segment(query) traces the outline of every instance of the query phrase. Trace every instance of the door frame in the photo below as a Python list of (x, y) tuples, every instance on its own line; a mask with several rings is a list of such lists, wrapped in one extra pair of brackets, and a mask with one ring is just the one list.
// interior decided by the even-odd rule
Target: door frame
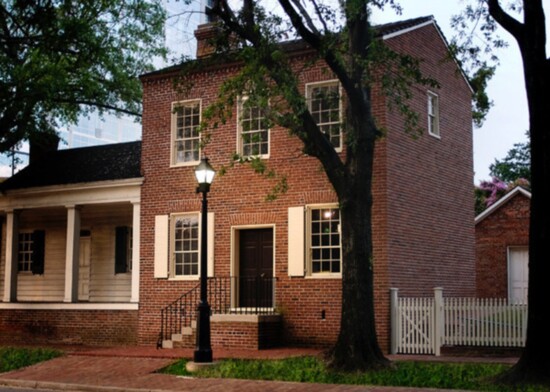
[[(272, 229), (273, 241), (273, 264), (272, 268), (273, 274), (273, 279), (276, 275), (275, 265), (276, 267), (276, 224), (254, 224), (252, 225), (243, 225), (231, 226), (230, 253), (230, 277), (239, 277), (240, 269), (239, 270), (240, 250), (240, 231), (244, 230), (265, 229)], [(237, 308), (238, 300), (238, 291), (233, 281), (232, 280), (231, 295), (231, 308)], [(275, 304), (275, 300), (273, 298), (273, 304)]]

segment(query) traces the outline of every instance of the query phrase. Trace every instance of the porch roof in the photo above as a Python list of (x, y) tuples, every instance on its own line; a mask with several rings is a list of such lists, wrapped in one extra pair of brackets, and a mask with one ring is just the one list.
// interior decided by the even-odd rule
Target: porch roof
[(59, 185), (137, 178), (141, 177), (140, 163), (141, 153), (141, 141), (59, 150), (44, 155), (42, 159), (29, 165), (18, 173), (0, 184), (0, 191), (37, 187)]

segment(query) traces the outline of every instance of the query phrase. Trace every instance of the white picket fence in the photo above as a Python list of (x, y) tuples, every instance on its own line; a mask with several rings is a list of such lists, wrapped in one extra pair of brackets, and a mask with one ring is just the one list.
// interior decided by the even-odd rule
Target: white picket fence
[(513, 347), (523, 347), (525, 343), (525, 337), (527, 321), (527, 304), (510, 304), (506, 299), (456, 298), (443, 298), (443, 289), (435, 288), (433, 298), (425, 297), (418, 298), (398, 297), (398, 289), (391, 289), (391, 352), (406, 354), (431, 354), (440, 355), (440, 350), (443, 345), (464, 346)]

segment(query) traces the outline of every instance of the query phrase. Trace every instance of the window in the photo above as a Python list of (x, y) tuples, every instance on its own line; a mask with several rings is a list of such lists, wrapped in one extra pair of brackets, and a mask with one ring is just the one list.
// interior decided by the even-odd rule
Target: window
[(172, 141), (173, 148), (172, 155), (172, 164), (177, 165), (189, 163), (195, 163), (199, 161), (200, 147), (200, 134), (199, 129), (201, 117), (201, 107), (199, 99), (191, 101), (179, 102), (173, 104), (172, 121)]
[(439, 118), (439, 99), (437, 95), (431, 92), (428, 92), (428, 133), (433, 136), (440, 137)]
[(172, 248), (173, 258), (173, 277), (188, 276), (198, 276), (199, 272), (199, 214), (191, 215), (174, 215), (172, 225), (173, 244)]
[(44, 274), (45, 242), (45, 231), (41, 230), (36, 230), (33, 232), (21, 232), (18, 236), (18, 272), (32, 272), (32, 274)]
[(319, 127), (321, 131), (329, 137), (330, 141), (336, 150), (341, 150), (342, 146), (341, 123), (341, 105), (339, 85), (337, 81), (319, 83), (306, 85), (306, 98), (308, 102), (309, 109), (316, 123)]
[(241, 98), (239, 108), (239, 151), (244, 157), (254, 156), (269, 157), (269, 130), (264, 111), (260, 107), (249, 104), (250, 101), (246, 98)]
[(21, 272), (31, 271), (31, 269), (33, 258), (33, 233), (29, 232), (30, 233), (19, 233), (18, 252), (18, 271)]
[(321, 207), (310, 207), (308, 210), (308, 218), (309, 234), (308, 238), (309, 258), (309, 270), (312, 275), (319, 274), (341, 274), (341, 256), (340, 233), (340, 212), (338, 208), (334, 206), (323, 206)]
[(120, 227), (116, 227), (115, 252), (115, 274), (131, 272), (132, 268), (132, 254), (133, 232), (132, 227), (122, 226)]

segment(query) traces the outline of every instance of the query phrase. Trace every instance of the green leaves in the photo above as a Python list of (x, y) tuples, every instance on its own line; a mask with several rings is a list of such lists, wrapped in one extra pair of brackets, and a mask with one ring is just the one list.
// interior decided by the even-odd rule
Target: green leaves
[(502, 181), (509, 182), (513, 182), (520, 179), (524, 179), (530, 182), (531, 180), (531, 153), (530, 142), (518, 143), (514, 144), (513, 148), (509, 150), (506, 156), (502, 160), (496, 159), (494, 163), (489, 166), (491, 176), (500, 178)]
[(0, 347), (0, 373), (9, 371), (32, 365), (39, 362), (55, 358), (63, 354), (57, 350), (42, 348), (22, 348)]
[(20, 140), (38, 132), (53, 133), (60, 124), (75, 122), (79, 115), (92, 111), (123, 113), (139, 116), (141, 112), (141, 86), (137, 76), (152, 69), (152, 60), (156, 57), (165, 55), (163, 32), (165, 13), (160, 0), (140, 0), (129, 2), (121, 0), (87, 1), (74, 2), (66, 0), (24, 2), (15, 0), (0, 0), (0, 152), (8, 149)]

